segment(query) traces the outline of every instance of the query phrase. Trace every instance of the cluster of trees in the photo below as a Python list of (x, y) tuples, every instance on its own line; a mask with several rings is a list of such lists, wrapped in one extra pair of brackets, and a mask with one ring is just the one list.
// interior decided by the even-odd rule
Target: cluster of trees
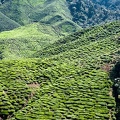
[(118, 20), (119, 18), (119, 11), (120, 9), (118, 4), (116, 4), (117, 2), (118, 1), (116, 0), (116, 2), (112, 1), (113, 2), (109, 2), (105, 0), (98, 1), (96, 0), (85, 0), (87, 1), (81, 0), (66, 0), (68, 3), (69, 8), (72, 16), (73, 16), (73, 21), (79, 24), (80, 26), (85, 27), (97, 24), (100, 24), (102, 22), (114, 20)]

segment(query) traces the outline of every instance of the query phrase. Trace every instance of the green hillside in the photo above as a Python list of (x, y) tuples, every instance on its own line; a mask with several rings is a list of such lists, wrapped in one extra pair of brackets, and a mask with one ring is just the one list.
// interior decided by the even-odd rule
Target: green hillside
[(67, 36), (64, 38), (57, 41), (53, 44), (48, 46), (42, 50), (35, 53), (34, 57), (42, 57), (40, 56), (47, 57), (52, 55), (56, 55), (60, 53), (66, 52), (67, 54), (71, 51), (73, 50), (73, 51), (77, 50), (82, 47), (98, 41), (103, 41), (103, 39), (113, 39), (117, 33), (118, 35), (120, 31), (120, 22), (118, 21), (119, 22), (114, 22), (99, 26), (87, 28), (85, 29), (81, 29), (83, 30), (74, 33), (68, 36)]
[(16, 28), (20, 26), (21, 25), (16, 22), (12, 20), (0, 12), (0, 33), (1, 31), (10, 30)]
[(23, 0), (25, 1), (21, 0), (16, 0), (18, 1), (14, 0), (5, 0), (3, 4), (0, 5), (0, 11), (7, 16), (17, 22), (22, 25), (25, 24), (30, 23), (29, 15), (32, 11), (33, 13), (35, 9), (36, 10), (35, 6), (36, 7), (38, 7), (42, 5), (45, 1), (46, 0), (34, 0), (36, 1), (30, 0)]
[[(69, 32), (74, 32), (78, 30), (81, 27), (85, 28), (91, 26), (99, 24), (104, 24), (102, 23), (118, 20), (120, 19), (120, 4), (119, 0), (72, 0), (1, 0), (0, 3), (0, 12), (4, 15), (8, 17), (6, 18), (7, 17), (2, 18), (2, 21), (0, 21), (1, 27), (1, 31), (13, 29), (15, 27), (12, 27), (8, 28), (8, 24), (2, 24), (3, 18), (4, 20), (9, 22), (9, 25), (14, 24), (10, 22), (12, 20), (21, 25), (32, 24), (30, 23), (37, 22), (41, 22), (43, 23), (52, 25), (59, 28), (60, 29)], [(7, 29), (2, 29), (5, 27)]]
[(67, 6), (66, 0), (47, 0), (16, 0), (7, 0), (0, 6), (0, 10), (3, 14), (7, 16), (11, 19), (22, 25), (30, 24), (34, 22), (41, 22), (47, 24), (49, 24), (56, 27), (62, 31), (69, 32), (74, 32), (79, 29), (80, 29), (80, 26), (79, 26), (75, 23), (72, 21), (72, 17), (69, 10)]
[(27, 25), (13, 30), (11, 31), (1, 32), (0, 35), (0, 58), (3, 59), (11, 59), (26, 58), (30, 56), (36, 52), (37, 51), (54, 42), (61, 37), (67, 34), (67, 33), (61, 31), (55, 27), (38, 23), (34, 23), (34, 24)]
[(40, 58), (23, 59), (15, 60), (1, 60), (0, 63), (0, 115), (0, 119), (21, 120), (63, 120), (101, 120), (116, 120), (115, 115), (117, 111), (115, 111), (116, 106), (115, 99), (112, 95), (112, 86), (113, 84), (109, 77), (109, 72), (114, 65), (117, 59), (119, 51), (120, 46), (119, 42), (120, 32), (120, 21), (98, 26), (85, 29), (70, 35), (50, 45), (41, 51), (38, 51), (37, 54), (33, 53), (33, 56)]

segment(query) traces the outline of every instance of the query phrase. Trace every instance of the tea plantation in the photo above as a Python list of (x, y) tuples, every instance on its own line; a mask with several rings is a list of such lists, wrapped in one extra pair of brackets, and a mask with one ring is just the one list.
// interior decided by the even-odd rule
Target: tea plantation
[(85, 29), (70, 35), (57, 41), (51, 45), (50, 45), (35, 53), (31, 56), (32, 58), (23, 59), (23, 58), (17, 60), (8, 59), (4, 59), (0, 61), (0, 119), (7, 120), (116, 120), (116, 115), (119, 110), (119, 108), (116, 112), (116, 104), (115, 99), (112, 94), (112, 86), (113, 84), (109, 76), (109, 72), (112, 68), (119, 58), (120, 44), (119, 38), (120, 36), (120, 22), (118, 21), (112, 23)]
[(52, 27), (49, 25), (47, 25), (39, 23), (34, 23), (32, 24), (31, 24), (14, 29), (14, 30), (2, 32), (0, 34), (0, 59), (14, 59), (23, 58), (27, 58), (37, 51), (44, 48), (46, 46), (50, 44), (55, 42), (56, 40), (65, 35), (66, 34), (59, 31), (59, 33), (56, 27)]

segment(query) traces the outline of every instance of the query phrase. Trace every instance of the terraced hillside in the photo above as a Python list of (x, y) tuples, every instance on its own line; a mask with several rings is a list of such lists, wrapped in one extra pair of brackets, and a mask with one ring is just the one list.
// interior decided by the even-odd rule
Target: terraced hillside
[(69, 10), (67, 6), (66, 0), (23, 0), (6, 0), (8, 1), (4, 1), (4, 3), (0, 5), (0, 10), (3, 14), (7, 16), (11, 19), (15, 21), (21, 25), (24, 25), (29, 24), (35, 22), (41, 22), (47, 24), (51, 24), (49, 25), (54, 26), (56, 27), (61, 31), (70, 32), (74, 32), (79, 29), (80, 29), (80, 26), (79, 26), (75, 23), (72, 21), (72, 17)]
[(119, 42), (120, 30), (120, 21), (116, 22), (94, 27), (77, 32), (56, 42), (42, 50), (44, 52), (39, 51), (35, 56), (41, 58), (37, 58), (14, 60), (1, 60), (0, 63), (0, 111), (0, 115), (1, 119), (21, 120), (22, 119), (31, 120), (35, 119), (50, 120), (67, 120), (65, 119), (74, 120), (115, 120), (115, 110), (116, 106), (115, 99), (112, 95), (112, 83), (109, 77), (109, 71), (115, 63), (117, 58), (117, 54), (119, 51), (120, 46)]
[(40, 23), (35, 23), (33, 24), (27, 25), (13, 30), (11, 31), (1, 32), (0, 35), (0, 59), (14, 59), (23, 58), (27, 58), (33, 54), (37, 51), (54, 42), (61, 37), (69, 33), (61, 32), (55, 27), (49, 25), (45, 25)]
[(119, 34), (120, 30), (120, 23), (119, 21), (117, 22), (109, 23), (104, 25), (93, 27), (87, 28), (80, 31), (76, 32), (73, 34), (69, 35), (64, 38), (59, 40), (51, 45), (48, 46), (42, 50), (37, 52), (36, 54), (35, 52), (35, 57), (42, 57), (40, 56), (46, 57), (54, 55), (58, 55), (60, 52), (60, 54), (63, 53), (67, 53), (67, 55), (70, 51), (74, 50), (73, 51), (77, 50), (83, 46), (89, 45), (89, 44), (103, 41), (104, 43), (104, 39), (112, 39), (116, 38), (117, 34)]

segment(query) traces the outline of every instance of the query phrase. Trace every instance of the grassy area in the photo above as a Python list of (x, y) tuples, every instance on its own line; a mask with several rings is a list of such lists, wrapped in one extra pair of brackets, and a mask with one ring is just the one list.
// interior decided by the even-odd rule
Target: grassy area
[(116, 54), (120, 47), (119, 41), (120, 31), (120, 22), (113, 22), (102, 26), (98, 26), (80, 31), (66, 37), (56, 42), (42, 50), (43, 54), (39, 51), (36, 56), (37, 58), (26, 59), (12, 60), (1, 60), (0, 63), (0, 114), (1, 118), (5, 119), (18, 120), (24, 119), (30, 120), (34, 119), (51, 120), (59, 120), (63, 119), (76, 120), (107, 120), (105, 119), (115, 120), (115, 108), (116, 106), (115, 99), (112, 95), (112, 83), (109, 77), (109, 70), (113, 67), (116, 60), (117, 55)]
[(8, 0), (4, 2), (5, 3), (1, 5), (0, 8), (1, 12), (13, 20), (17, 22), (22, 25), (25, 24), (31, 23), (30, 22), (29, 16), (30, 12), (32, 14), (33, 11), (34, 13), (36, 9), (39, 10), (36, 8), (44, 4), (45, 0), (38, 0), (40, 1), (36, 0), (35, 1), (31, 0), (23, 0), (25, 1), (20, 0), (18, 1), (14, 0), (10, 1), (12, 0)]
[(57, 31), (55, 27), (51, 27), (51, 26), (38, 23), (34, 23), (34, 24), (27, 25), (13, 30), (11, 31), (1, 32), (0, 35), (0, 44), (1, 58), (10, 59), (26, 58), (30, 56), (36, 52), (37, 51), (54, 42), (61, 37), (65, 35), (64, 34)]
[[(36, 22), (42, 22), (42, 23), (51, 25), (57, 28), (60, 32), (62, 31), (72, 33), (70, 32), (75, 32), (77, 30), (81, 28), (81, 27), (77, 25), (77, 24), (72, 21), (72, 17), (66, 3), (66, 0), (56, 0), (58, 1), (52, 0), (23, 0), (25, 1), (19, 0), (20, 1), (12, 0), (13, 1), (7, 0), (9, 1), (5, 1), (5, 3), (1, 5), (0, 6), (0, 11), (5, 15), (11, 19), (15, 21), (21, 25), (24, 25)], [(71, 30), (67, 29), (66, 28), (67, 27), (71, 28), (69, 29)], [(66, 23), (67, 21), (67, 25), (66, 27)], [(5, 23), (4, 26), (6, 26), (7, 27)], [(1, 31), (3, 30), (5, 29), (1, 29)], [(65, 25), (65, 28), (64, 27)]]

